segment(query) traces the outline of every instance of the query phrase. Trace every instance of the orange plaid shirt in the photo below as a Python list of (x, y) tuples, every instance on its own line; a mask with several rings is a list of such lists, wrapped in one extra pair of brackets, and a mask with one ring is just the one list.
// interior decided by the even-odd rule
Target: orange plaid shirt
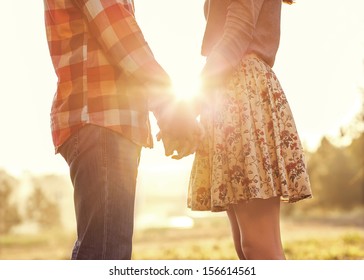
[(106, 127), (123, 135), (141, 146), (152, 147), (153, 143), (150, 130), (149, 117), (149, 111), (153, 111), (158, 120), (161, 107), (174, 98), (169, 88), (170, 84), (169, 77), (155, 59), (135, 19), (133, 0), (44, 0), (46, 32), (50, 53), (58, 81), (51, 112), (51, 125), (53, 142), (57, 153), (58, 149), (69, 137), (73, 133), (86, 124), (92, 124)]

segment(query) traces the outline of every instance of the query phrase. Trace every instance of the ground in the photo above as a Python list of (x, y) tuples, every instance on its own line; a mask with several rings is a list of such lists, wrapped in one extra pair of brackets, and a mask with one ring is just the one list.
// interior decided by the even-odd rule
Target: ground
[[(285, 253), (288, 259), (295, 260), (347, 259), (352, 260), (359, 259), (364, 260), (364, 219), (362, 215), (353, 215), (329, 216), (299, 218), (295, 217), (282, 219), (282, 236)], [(194, 218), (194, 227), (185, 229), (177, 228), (136, 229), (134, 239), (133, 260), (178, 259), (191, 259), (195, 260), (212, 259), (218, 260), (222, 259), (235, 260), (236, 256), (230, 234), (229, 222), (223, 217), (215, 218)], [(53, 260), (68, 259), (74, 240), (74, 234), (57, 231), (53, 230), (40, 235), (10, 235), (0, 236), (0, 259), (24, 260), (33, 259), (49, 259)]]

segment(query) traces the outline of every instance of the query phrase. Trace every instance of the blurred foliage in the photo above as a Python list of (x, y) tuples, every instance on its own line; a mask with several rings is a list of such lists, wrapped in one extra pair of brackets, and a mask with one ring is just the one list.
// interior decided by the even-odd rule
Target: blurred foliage
[(364, 166), (362, 162), (363, 158), (363, 151), (355, 151), (358, 147), (357, 143), (361, 142), (361, 145), (364, 145), (364, 137), (363, 133), (360, 138), (356, 139), (352, 144), (347, 147), (337, 147), (333, 145), (324, 137), (319, 148), (311, 157), (308, 165), (311, 182), (313, 186), (316, 206), (324, 208), (340, 208), (346, 210), (352, 209), (364, 203), (364, 185), (363, 176)]
[[(10, 175), (6, 171), (0, 170), (0, 235), (8, 234), (14, 231), (18, 226), (25, 225), (32, 228), (37, 227), (40, 229), (47, 229), (61, 226), (61, 209), (59, 196), (55, 197), (54, 192), (50, 191), (46, 192), (47, 189), (53, 189), (48, 183), (47, 177), (53, 178), (57, 176), (45, 176), (36, 178), (32, 178), (29, 180), (19, 180)], [(26, 194), (28, 190), (32, 190), (30, 194)]]
[(362, 100), (362, 109), (348, 126), (342, 128), (340, 137), (343, 141), (346, 137), (351, 140), (351, 144), (342, 146), (334, 145), (327, 138), (323, 138), (320, 146), (316, 152), (311, 157), (308, 165), (312, 183), (315, 189), (316, 197), (316, 203), (323, 208), (333, 208), (351, 209), (364, 204), (364, 97)]
[(14, 191), (18, 184), (17, 180), (2, 170), (0, 170), (0, 234), (5, 234), (10, 232), (12, 228), (21, 223), (22, 221), (18, 208), (13, 195)]
[(313, 192), (313, 199), (306, 202), (283, 207), (283, 212), (288, 215), (298, 211), (308, 211), (317, 209), (330, 210), (338, 209), (341, 210), (350, 210), (364, 205), (364, 93), (363, 91), (362, 108), (347, 127), (341, 127), (340, 134), (337, 138), (332, 138), (324, 137), (316, 151), (312, 153), (307, 153), (308, 156), (307, 165)]
[(59, 205), (48, 197), (47, 197), (42, 189), (39, 184), (35, 184), (33, 191), (27, 201), (26, 209), (27, 217), (30, 221), (35, 222), (40, 228), (45, 229), (56, 227), (61, 225), (61, 219)]

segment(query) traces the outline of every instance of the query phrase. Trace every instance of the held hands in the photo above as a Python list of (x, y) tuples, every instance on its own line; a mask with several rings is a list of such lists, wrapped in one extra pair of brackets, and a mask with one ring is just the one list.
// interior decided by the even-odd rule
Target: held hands
[[(197, 122), (196, 117), (200, 112), (202, 107), (209, 106), (209, 103), (214, 97), (219, 88), (224, 84), (228, 75), (232, 69), (232, 67), (228, 60), (217, 52), (213, 52), (209, 56), (201, 73), (201, 86), (200, 95), (192, 103), (182, 102), (183, 101), (169, 103), (168, 108), (164, 108), (162, 114), (158, 120), (160, 131), (157, 136), (158, 141), (162, 140), (165, 150), (165, 156), (172, 156), (173, 159), (180, 159), (195, 152), (203, 136), (204, 132), (201, 125)], [(174, 154), (176, 150), (177, 154)]]
[(180, 159), (194, 153), (196, 150), (203, 136), (203, 130), (201, 125), (197, 121), (195, 112), (192, 105), (185, 102), (180, 101), (175, 103), (165, 110), (158, 123), (161, 130), (157, 135), (157, 139), (158, 141), (162, 140), (164, 147), (166, 156), (172, 156), (173, 159)]

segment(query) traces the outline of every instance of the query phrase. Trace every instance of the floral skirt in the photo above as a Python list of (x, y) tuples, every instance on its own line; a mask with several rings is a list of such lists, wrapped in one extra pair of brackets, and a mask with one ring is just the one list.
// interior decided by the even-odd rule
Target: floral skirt
[(280, 196), (282, 201), (295, 202), (312, 196), (303, 150), (289, 105), (279, 82), (271, 68), (255, 55), (247, 55), (241, 62), (230, 78), (226, 86), (214, 93), (211, 103), (205, 106), (200, 116), (200, 121), (205, 130), (205, 135), (195, 155), (190, 178), (188, 200), (188, 207), (194, 210), (209, 210), (215, 212), (227, 210), (231, 204), (256, 198), (265, 199)]

